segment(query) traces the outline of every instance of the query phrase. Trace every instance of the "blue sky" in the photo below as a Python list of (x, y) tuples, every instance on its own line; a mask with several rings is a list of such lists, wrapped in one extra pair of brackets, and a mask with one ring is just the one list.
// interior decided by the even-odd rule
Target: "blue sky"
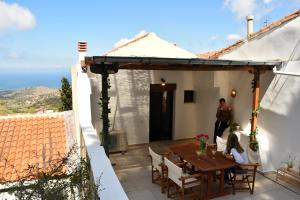
[(94, 0), (76, 1), (66, 0), (62, 1), (56, 0), (47, 1), (27, 0), (18, 1), (0, 0), (0, 68), (68, 68), (77, 62), (77, 40), (84, 40), (88, 41), (88, 55), (99, 55), (111, 49), (121, 39), (133, 37), (141, 31), (154, 32), (162, 38), (174, 43), (183, 48), (195, 53), (200, 53), (218, 49), (234, 42), (237, 38), (245, 36), (246, 29), (245, 16), (252, 13), (255, 17), (255, 30), (261, 28), (266, 20), (270, 23), (286, 15), (299, 9), (300, 0), (201, 0), (153, 0), (149, 1), (133, 0), (116, 0), (104, 1)]

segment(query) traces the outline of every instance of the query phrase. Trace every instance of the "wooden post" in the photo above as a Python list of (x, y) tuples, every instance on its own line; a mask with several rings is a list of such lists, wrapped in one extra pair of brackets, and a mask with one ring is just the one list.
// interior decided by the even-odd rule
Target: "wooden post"
[[(258, 70), (254, 70), (252, 73), (254, 74), (253, 85), (253, 97), (252, 101), (251, 126), (250, 143), (250, 148), (254, 150), (255, 150), (254, 144), (256, 143), (256, 138), (257, 120), (257, 113), (259, 106), (259, 97), (260, 85), (259, 81), (260, 75), (260, 71)], [(253, 134), (254, 133), (256, 134)]]
[(108, 72), (105, 66), (101, 74), (102, 76), (102, 92), (101, 90), (102, 98), (101, 96), (102, 102), (102, 121), (103, 125), (102, 130), (103, 137), (102, 138), (102, 144), (105, 150), (107, 157), (109, 157), (109, 145), (110, 141), (109, 130), (109, 117), (108, 119), (109, 110), (108, 106), (109, 102), (108, 91), (109, 87), (108, 78)]
[[(109, 118), (108, 116), (110, 112), (109, 106), (109, 102), (110, 98), (108, 95), (108, 90), (110, 87), (109, 78), (109, 74), (117, 73), (118, 71), (118, 65), (114, 64), (108, 64), (102, 63), (100, 64), (90, 64), (90, 70), (92, 73), (101, 74), (102, 78), (102, 88), (100, 100), (99, 104), (100, 104), (102, 111), (101, 115), (102, 123), (102, 132), (100, 133), (101, 139), (101, 145), (104, 147), (107, 157), (109, 157), (109, 152), (110, 140), (109, 129), (110, 125), (109, 122)], [(90, 61), (85, 61), (88, 62)]]

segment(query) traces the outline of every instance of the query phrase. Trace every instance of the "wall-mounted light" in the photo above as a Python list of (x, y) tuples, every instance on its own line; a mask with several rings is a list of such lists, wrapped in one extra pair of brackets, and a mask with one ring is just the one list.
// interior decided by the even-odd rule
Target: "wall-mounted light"
[(166, 85), (166, 82), (164, 78), (161, 78), (161, 85), (164, 86)]
[(232, 89), (230, 94), (232, 98), (233, 96), (233, 98), (236, 97), (237, 93), (235, 89)]

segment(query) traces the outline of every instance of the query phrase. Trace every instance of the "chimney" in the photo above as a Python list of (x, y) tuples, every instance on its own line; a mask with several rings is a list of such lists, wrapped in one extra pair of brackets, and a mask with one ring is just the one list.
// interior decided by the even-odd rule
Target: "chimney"
[(247, 38), (250, 39), (250, 36), (253, 32), (253, 22), (254, 18), (252, 15), (248, 16), (247, 16), (246, 20), (247, 18)]
[(87, 42), (85, 41), (78, 41), (78, 60), (80, 65), (81, 61), (83, 61), (86, 55), (87, 49)]

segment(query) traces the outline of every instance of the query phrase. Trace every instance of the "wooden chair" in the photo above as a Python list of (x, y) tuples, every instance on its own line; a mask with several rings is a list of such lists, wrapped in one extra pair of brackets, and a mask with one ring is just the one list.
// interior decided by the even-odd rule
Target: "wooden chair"
[(151, 165), (152, 171), (151, 169), (152, 177), (152, 183), (159, 182), (161, 187), (161, 192), (164, 193), (164, 189), (166, 186), (166, 168), (163, 164), (164, 158), (163, 160), (163, 156), (158, 154), (153, 151), (151, 147), (149, 147), (149, 156), (151, 160)]
[(253, 194), (254, 191), (255, 179), (257, 168), (259, 165), (258, 163), (254, 163), (252, 164), (240, 164), (236, 167), (235, 172), (234, 174), (233, 172), (233, 176), (231, 179), (233, 190), (233, 194), (235, 194), (235, 191), (238, 190), (250, 190), (250, 194)]
[[(167, 178), (167, 194), (168, 198), (178, 193), (180, 194), (180, 199), (182, 200), (187, 196), (195, 196), (200, 199), (200, 196), (195, 192), (191, 189), (194, 187), (200, 186), (201, 182), (202, 176), (200, 173), (191, 175), (184, 173), (182, 168), (181, 168), (175, 164), (167, 158), (164, 159), (164, 164), (167, 168), (166, 172)], [(170, 186), (174, 185), (176, 189), (174, 193), (170, 193)], [(186, 193), (189, 191), (191, 193)]]

